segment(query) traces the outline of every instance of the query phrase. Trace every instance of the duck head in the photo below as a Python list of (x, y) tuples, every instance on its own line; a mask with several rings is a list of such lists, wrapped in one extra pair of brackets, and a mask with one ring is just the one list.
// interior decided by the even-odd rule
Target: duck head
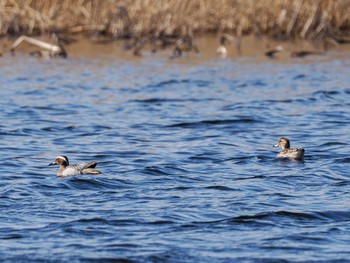
[(54, 165), (58, 165), (62, 166), (60, 165), (64, 166), (64, 167), (69, 165), (69, 161), (67, 157), (65, 156), (60, 155), (56, 157), (55, 161), (53, 161), (53, 162), (49, 164), (49, 166)]
[(281, 147), (283, 151), (284, 150), (290, 148), (290, 143), (288, 139), (283, 137), (279, 139), (276, 145), (273, 146), (276, 147)]

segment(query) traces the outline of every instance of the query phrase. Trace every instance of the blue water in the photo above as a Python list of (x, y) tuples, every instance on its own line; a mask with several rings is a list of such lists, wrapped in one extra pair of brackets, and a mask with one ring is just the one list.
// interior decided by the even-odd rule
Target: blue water
[[(0, 185), (0, 257), (2, 262), (106, 262), (114, 260), (124, 262), (277, 262), (282, 261), (315, 262), (348, 261), (350, 257), (350, 84), (350, 58), (334, 59), (314, 57), (306, 62), (299, 59), (282, 62), (248, 58), (203, 60), (199, 58), (172, 60), (156, 56), (147, 56), (136, 61), (106, 58), (74, 59), (45, 61), (20, 55), (1, 58), (0, 73), (1, 106), (0, 119), (1, 148)], [(56, 177), (57, 167), (47, 166), (59, 154), (68, 156), (72, 163), (96, 161), (103, 174), (96, 176), (86, 175), (64, 178)], [(272, 147), (282, 135), (289, 138), (293, 147), (305, 147), (305, 162), (276, 160), (277, 149)]]

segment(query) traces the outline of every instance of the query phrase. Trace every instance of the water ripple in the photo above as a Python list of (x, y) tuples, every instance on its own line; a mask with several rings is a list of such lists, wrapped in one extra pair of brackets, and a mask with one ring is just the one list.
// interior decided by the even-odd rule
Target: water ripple
[[(1, 99), (0, 127), (2, 155), (0, 185), (0, 203), (2, 210), (0, 217), (0, 255), (4, 262), (90, 261), (143, 262), (346, 262), (350, 256), (348, 247), (350, 212), (348, 203), (350, 179), (348, 168), (350, 161), (349, 143), (350, 113), (349, 66), (349, 59), (285, 63), (262, 63), (255, 58), (219, 59), (192, 64), (191, 60), (171, 61), (146, 57), (134, 62), (99, 58), (40, 61), (17, 56), (8, 61), (5, 55), (0, 82), (3, 87)], [(94, 176), (85, 175), (62, 178), (56, 176), (57, 168), (46, 166), (59, 154), (67, 155), (73, 163), (97, 161), (102, 174)], [(306, 156), (303, 162), (275, 159), (280, 150), (272, 147), (281, 136), (290, 138), (292, 147), (304, 147)]]

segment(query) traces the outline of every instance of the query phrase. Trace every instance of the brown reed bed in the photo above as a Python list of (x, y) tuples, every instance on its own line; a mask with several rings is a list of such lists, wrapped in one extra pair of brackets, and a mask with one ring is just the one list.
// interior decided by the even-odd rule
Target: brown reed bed
[(143, 37), (148, 35), (179, 36), (187, 34), (220, 33), (227, 33), (237, 36), (250, 34), (261, 35), (284, 39), (297, 38), (313, 39), (342, 38), (350, 32), (350, 0), (204, 0), (60, 0), (0, 0), (0, 36), (15, 35), (40, 35), (58, 31), (75, 34), (83, 34), (87, 36), (104, 36), (114, 39), (132, 38)]

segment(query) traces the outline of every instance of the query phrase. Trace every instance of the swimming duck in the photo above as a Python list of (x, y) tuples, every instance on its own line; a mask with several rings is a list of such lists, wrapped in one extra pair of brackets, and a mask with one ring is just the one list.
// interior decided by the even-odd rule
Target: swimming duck
[(283, 137), (279, 139), (278, 142), (274, 147), (281, 147), (282, 149), (282, 151), (276, 156), (279, 158), (286, 158), (299, 160), (303, 160), (304, 156), (304, 149), (302, 148), (290, 148), (290, 143), (288, 139)]
[(283, 46), (280, 45), (276, 47), (265, 52), (265, 56), (272, 58), (275, 58), (275, 55), (279, 52), (280, 52), (284, 50)]
[(227, 56), (228, 52), (227, 48), (226, 47), (226, 42), (231, 42), (236, 46), (238, 54), (240, 55), (241, 53), (241, 42), (240, 38), (227, 34), (222, 34), (220, 38), (220, 45), (217, 49), (215, 54), (219, 55), (224, 58)]
[(60, 166), (57, 175), (62, 177), (79, 175), (84, 174), (93, 174), (91, 175), (101, 174), (101, 171), (100, 171), (96, 169), (95, 168), (97, 164), (96, 162), (89, 162), (78, 164), (74, 164), (70, 165), (69, 162), (68, 158), (65, 156), (60, 155), (56, 157), (55, 161), (49, 164), (49, 166), (54, 165), (58, 165)]
[(325, 52), (321, 51), (311, 51), (305, 50), (301, 50), (299, 51), (292, 51), (291, 53), (291, 57), (296, 57), (303, 58), (307, 56), (314, 55), (325, 55)]

